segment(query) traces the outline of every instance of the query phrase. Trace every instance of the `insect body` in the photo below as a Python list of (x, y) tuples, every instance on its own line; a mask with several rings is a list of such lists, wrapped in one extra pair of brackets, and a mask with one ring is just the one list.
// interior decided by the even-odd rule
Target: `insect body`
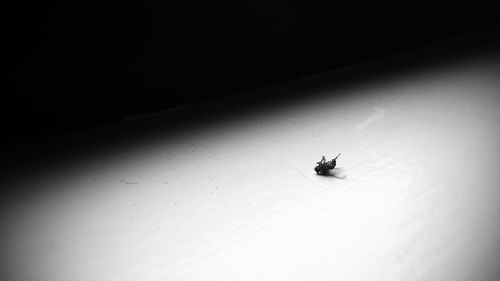
[(340, 152), (339, 155), (338, 155), (330, 161), (326, 161), (326, 160), (325, 156), (322, 156), (322, 158), (318, 163), (317, 161), (317, 166), (314, 168), (317, 174), (321, 174), (324, 175), (329, 174), (330, 170), (333, 170), (336, 166), (336, 159), (340, 156)]

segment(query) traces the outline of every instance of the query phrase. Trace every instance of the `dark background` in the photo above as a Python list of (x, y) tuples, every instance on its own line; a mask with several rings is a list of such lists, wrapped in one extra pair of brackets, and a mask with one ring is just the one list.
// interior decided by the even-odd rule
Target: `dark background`
[[(189, 104), (195, 104), (226, 95), (382, 58), (423, 48), (432, 49), (433, 43), (460, 38), (476, 38), (473, 34), (488, 31), (490, 40), (498, 30), (499, 18), (493, 4), (482, 0), (356, 1), (315, 1), (307, 0), (285, 1), (268, 0), (236, 1), (184, 1), (180, 4), (175, 1), (158, 1), (146, 0), (133, 3), (113, 1), (17, 2), (6, 10), (9, 15), (7, 33), (8, 57), (14, 62), (9, 70), (11, 87), (6, 87), (2, 99), (2, 116), (3, 130), (9, 138), (53, 134), (120, 121), (130, 116), (163, 110)], [(481, 45), (483, 39), (470, 39)]]

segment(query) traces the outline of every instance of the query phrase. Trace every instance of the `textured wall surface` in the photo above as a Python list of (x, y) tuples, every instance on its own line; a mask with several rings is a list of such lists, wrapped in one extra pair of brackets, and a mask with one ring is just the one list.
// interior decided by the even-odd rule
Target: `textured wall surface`
[[(147, 140), (135, 141), (124, 136), (92, 154), (69, 157), (37, 174), (27, 171), (12, 183), (12, 189), (2, 200), (0, 251), (2, 280), (18, 281), (197, 280), (391, 280), (488, 281), (498, 280), (500, 257), (500, 173), (500, 67), (498, 55), (443, 64), (435, 68), (342, 87), (310, 89), (309, 98), (262, 105), (257, 112), (222, 117), (207, 125), (194, 126), (172, 133), (161, 131), (161, 117)], [(332, 157), (342, 152), (337, 163), (347, 178), (317, 176), (312, 169), (322, 155)]]

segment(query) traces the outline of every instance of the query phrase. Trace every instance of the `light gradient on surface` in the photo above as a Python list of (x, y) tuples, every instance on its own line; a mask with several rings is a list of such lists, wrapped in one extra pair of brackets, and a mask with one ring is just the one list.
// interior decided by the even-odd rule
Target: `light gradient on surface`
[[(37, 194), (12, 195), (2, 219), (2, 270), (9, 280), (63, 281), (152, 280), (418, 280), (493, 280), (498, 277), (500, 224), (500, 172), (500, 78), (500, 67), (496, 60), (471, 60), (409, 75), (399, 76), (343, 88), (320, 89), (321, 98), (298, 102), (281, 107), (274, 105), (262, 106), (257, 114), (234, 117), (208, 127), (197, 127), (163, 139), (159, 137), (139, 144), (111, 147), (104, 153), (79, 161), (75, 160), (35, 180), (26, 177), (24, 186), (37, 185)], [(347, 179), (317, 176), (312, 169), (322, 154), (331, 157), (342, 152), (337, 164), (346, 171)]]

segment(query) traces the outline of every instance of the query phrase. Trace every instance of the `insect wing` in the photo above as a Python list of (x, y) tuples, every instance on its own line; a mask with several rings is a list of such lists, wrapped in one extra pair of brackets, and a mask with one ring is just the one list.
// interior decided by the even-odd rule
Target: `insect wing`
[(345, 179), (347, 176), (347, 175), (344, 169), (342, 168), (334, 168), (331, 172), (332, 175), (337, 178), (341, 179)]

